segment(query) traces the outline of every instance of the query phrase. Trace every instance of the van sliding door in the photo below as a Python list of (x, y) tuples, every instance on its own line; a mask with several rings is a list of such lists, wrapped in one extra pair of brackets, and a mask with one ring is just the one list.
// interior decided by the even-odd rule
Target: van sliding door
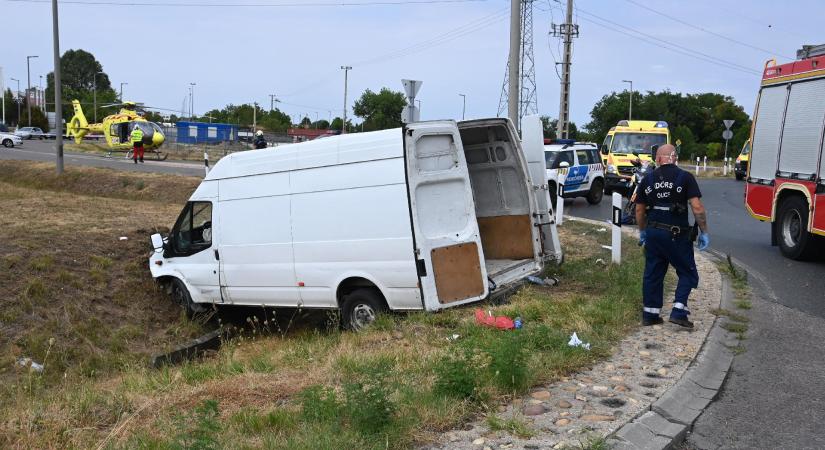
[(429, 122), (410, 125), (405, 130), (406, 159), (410, 202), (420, 280), (426, 310), (435, 310), (483, 299), (488, 295), (487, 276), (467, 165), (457, 127), (453, 122)]

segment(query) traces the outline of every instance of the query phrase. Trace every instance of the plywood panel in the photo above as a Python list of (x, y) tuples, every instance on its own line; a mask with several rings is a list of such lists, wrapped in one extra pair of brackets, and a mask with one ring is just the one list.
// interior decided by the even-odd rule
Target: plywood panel
[(482, 241), (483, 252), (486, 259), (511, 259), (515, 260), (533, 258), (534, 252), (532, 240), (532, 223), (529, 215), (514, 215), (510, 216), (481, 217), (477, 218)]
[(431, 258), (434, 276), (439, 302), (443, 304), (450, 303), (470, 298), (482, 296), (484, 292), (484, 282), (482, 275), (477, 244), (472, 242), (437, 248), (431, 250)]

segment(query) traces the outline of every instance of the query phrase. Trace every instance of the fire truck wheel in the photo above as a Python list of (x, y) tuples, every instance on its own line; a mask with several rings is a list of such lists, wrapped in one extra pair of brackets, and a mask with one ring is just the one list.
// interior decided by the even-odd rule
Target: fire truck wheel
[(798, 196), (792, 196), (784, 200), (780, 206), (778, 217), (778, 236), (779, 246), (782, 254), (790, 259), (799, 260), (803, 260), (810, 259), (816, 252), (816, 245), (815, 237), (807, 231), (809, 209), (806, 200)]

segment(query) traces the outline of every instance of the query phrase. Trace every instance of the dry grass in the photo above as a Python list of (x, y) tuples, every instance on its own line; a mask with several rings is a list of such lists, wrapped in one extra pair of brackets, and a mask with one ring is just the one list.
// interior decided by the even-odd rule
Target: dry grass
[[(158, 370), (148, 368), (143, 357), (149, 352), (186, 339), (195, 330), (154, 286), (144, 264), (149, 247), (144, 243), (151, 229), (170, 224), (181, 207), (174, 199), (120, 200), (121, 192), (92, 196), (28, 188), (32, 166), (22, 171), (24, 181), (0, 182), (0, 207), (12, 212), (1, 216), (0, 284), (12, 287), (7, 298), (1, 300), (3, 402), (0, 406), (0, 448), (89, 448), (93, 447), (208, 448), (403, 448), (426, 442), (539, 383), (557, 379), (610, 354), (615, 343), (637, 324), (641, 257), (632, 240), (625, 241), (625, 264), (621, 267), (598, 264), (595, 259), (609, 260), (609, 252), (598, 247), (610, 237), (588, 225), (568, 221), (561, 231), (568, 262), (547, 272), (563, 280), (556, 288), (528, 286), (502, 305), (480, 305), (498, 315), (524, 318), (525, 329), (504, 332), (474, 325), (473, 306), (434, 313), (383, 316), (371, 329), (358, 334), (339, 331), (334, 316), (311, 320), (282, 311), (250, 311), (250, 333), (226, 342), (212, 357)], [(13, 366), (17, 356), (28, 356), (47, 365), (43, 376)], [(565, 342), (573, 330), (593, 346), (591, 351), (568, 347)], [(88, 188), (60, 182), (44, 185), (51, 190)], [(513, 423), (501, 425), (515, 433), (528, 434), (530, 430)], [(87, 176), (108, 179), (112, 173), (89, 171)]]

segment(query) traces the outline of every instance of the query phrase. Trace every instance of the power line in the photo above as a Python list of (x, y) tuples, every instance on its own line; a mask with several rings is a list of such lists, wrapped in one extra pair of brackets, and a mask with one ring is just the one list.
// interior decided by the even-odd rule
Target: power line
[(721, 34), (697, 25), (688, 22), (660, 11), (656, 10), (634, 0), (624, 0), (627, 2), (645, 9), (649, 11), (677, 22), (692, 28), (737, 44), (742, 46), (768, 54), (768, 55), (790, 60), (794, 60), (794, 57), (790, 57), (765, 49), (738, 40)]
[[(748, 67), (724, 60), (665, 40), (620, 24), (588, 12), (580, 8), (577, 9), (584, 14), (623, 29), (633, 32), (629, 33), (595, 21), (584, 17), (581, 19), (586, 21), (649, 43), (678, 53), (718, 65), (734, 70), (750, 74), (760, 75), (761, 72)], [(650, 39), (645, 39), (632, 33), (637, 33)]]
[(425, 41), (420, 42), (404, 48), (396, 50), (371, 58), (354, 63), (353, 66), (364, 66), (378, 63), (411, 55), (456, 39), (480, 30), (498, 22), (508, 15), (506, 13), (507, 7), (489, 15), (474, 20), (447, 32), (443, 33)]
[[(284, 7), (327, 7), (350, 6), (385, 6), (431, 4), (446, 4), (457, 3), (485, 2), (489, 0), (401, 0), (357, 1), (323, 2), (277, 3), (205, 3), (171, 2), (159, 3), (127, 1), (122, 2), (99, 0), (61, 0), (61, 4), (68, 4), (98, 6), (114, 6), (169, 7)], [(50, 3), (52, 0), (5, 0), (9, 2), (26, 3)]]
[[(353, 63), (353, 66), (363, 66), (381, 63), (390, 60), (408, 56), (434, 47), (475, 32), (480, 30), (499, 21), (506, 16), (505, 12), (507, 8), (483, 17), (474, 20), (432, 38), (401, 49), (391, 51), (381, 55)], [(289, 97), (294, 96), (316, 86), (323, 84), (333, 78), (332, 74), (331, 76), (324, 77), (281, 96), (282, 97)]]

